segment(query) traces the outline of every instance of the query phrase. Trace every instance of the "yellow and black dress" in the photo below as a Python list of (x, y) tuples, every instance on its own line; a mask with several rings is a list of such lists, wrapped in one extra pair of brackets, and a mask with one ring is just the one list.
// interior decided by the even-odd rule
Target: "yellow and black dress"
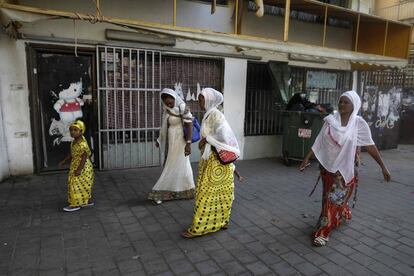
[(212, 152), (208, 160), (201, 159), (199, 165), (197, 181), (196, 194), (193, 220), (192, 224), (188, 230), (192, 235), (197, 236), (218, 231), (229, 223), (232, 204), (234, 197), (234, 165), (232, 164), (222, 165), (219, 161), (216, 154)]
[[(91, 152), (86, 140), (83, 136), (79, 142), (73, 141), (71, 145), (71, 154), (72, 158), (70, 166), (69, 176), (68, 181), (68, 202), (71, 207), (83, 206), (88, 204), (88, 200), (91, 198), (91, 194), (92, 188), (94, 181), (94, 174), (92, 162), (90, 160)], [(79, 176), (76, 176), (75, 173), (82, 159), (82, 155), (86, 152), (87, 158), (85, 164)]]

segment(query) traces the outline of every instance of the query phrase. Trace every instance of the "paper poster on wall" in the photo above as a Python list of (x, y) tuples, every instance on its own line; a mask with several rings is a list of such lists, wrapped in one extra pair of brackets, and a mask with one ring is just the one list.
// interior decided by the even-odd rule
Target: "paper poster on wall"
[(379, 91), (378, 96), (377, 120), (375, 123), (375, 128), (387, 128), (391, 129), (394, 128), (395, 124), (400, 118), (399, 112), (401, 107), (401, 93), (402, 89), (400, 88), (393, 87), (389, 89), (384, 91)]
[(336, 89), (337, 85), (337, 75), (338, 74), (324, 71), (308, 71), (307, 74), (307, 79), (306, 86), (307, 88), (332, 89)]
[(72, 122), (78, 119), (83, 120), (87, 126), (85, 136), (88, 141), (90, 141), (92, 125), (91, 121), (93, 111), (91, 103), (92, 95), (92, 76), (93, 60), (91, 55), (87, 55), (79, 54), (77, 58), (73, 53), (38, 53), (36, 57), (38, 74), (37, 75), (40, 110), (40, 118), (42, 133), (42, 138), (43, 165), (44, 169), (53, 169), (57, 168), (58, 162), (70, 152), (70, 142), (74, 139), (70, 136), (69, 127)]

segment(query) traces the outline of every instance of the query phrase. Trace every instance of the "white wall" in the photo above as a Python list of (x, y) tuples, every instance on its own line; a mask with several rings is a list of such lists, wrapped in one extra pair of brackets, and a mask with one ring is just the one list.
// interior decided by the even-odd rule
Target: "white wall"
[(33, 172), (33, 166), (32, 143), (29, 107), (29, 97), (27, 81), (26, 63), (25, 46), (23, 41), (16, 41), (9, 39), (5, 34), (0, 34), (0, 55), (1, 59), (0, 66), (0, 101), (3, 117), (3, 124), (9, 163), (10, 173), (13, 175), (20, 174), (29, 174)]
[[(2, 106), (0, 104), (0, 182), (9, 176), (10, 171), (9, 173), (8, 155), (6, 145), (6, 139), (4, 131), (3, 122)], [(1, 94), (1, 84), (0, 86), (0, 96)]]
[(236, 59), (232, 58), (225, 58), (224, 79), (224, 112), (226, 119), (230, 125), (238, 141), (241, 152), (240, 158), (244, 160), (244, 123), (245, 113), (246, 91), (247, 62), (247, 60)]
[[(375, 6), (375, 0), (352, 0), (351, 7), (352, 10), (363, 12), (361, 13), (371, 14), (373, 13)], [(397, 2), (393, 0), (392, 1), (388, 0), (387, 0), (385, 1), (376, 1), (379, 2)]]
[(282, 150), (282, 135), (269, 135), (267, 136), (249, 136), (245, 137), (244, 142), (244, 159), (251, 159), (264, 158), (277, 157), (281, 156)]

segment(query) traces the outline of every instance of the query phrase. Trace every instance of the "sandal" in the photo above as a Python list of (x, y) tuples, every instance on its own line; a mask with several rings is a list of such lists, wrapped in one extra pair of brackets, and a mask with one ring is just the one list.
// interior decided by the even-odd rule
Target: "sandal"
[(318, 247), (325, 246), (327, 244), (328, 240), (328, 239), (321, 236), (317, 237), (313, 240), (313, 245)]
[(72, 212), (80, 210), (80, 207), (78, 206), (67, 206), (62, 209), (66, 212)]
[(189, 232), (188, 231), (187, 229), (186, 231), (182, 232), (181, 235), (183, 237), (189, 239), (197, 237), (197, 236), (194, 235)]

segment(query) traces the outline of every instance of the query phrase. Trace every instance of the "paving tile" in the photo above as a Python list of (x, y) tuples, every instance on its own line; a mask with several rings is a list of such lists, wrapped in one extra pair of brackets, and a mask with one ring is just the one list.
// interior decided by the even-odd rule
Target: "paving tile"
[(386, 184), (379, 181), (377, 164), (364, 153), (363, 158), (364, 165), (360, 171), (361, 185), (358, 191), (359, 200), (351, 221), (332, 232), (331, 240), (326, 247), (318, 248), (312, 247), (310, 236), (320, 211), (320, 189), (310, 201), (306, 199), (309, 188), (319, 173), (314, 165), (304, 174), (298, 173), (296, 167), (285, 167), (276, 159), (263, 159), (238, 162), (238, 167), (249, 182), (237, 186), (229, 230), (190, 240), (182, 239), (178, 234), (190, 224), (194, 201), (172, 201), (159, 206), (152, 205), (146, 201), (146, 196), (161, 172), (161, 168), (149, 168), (124, 171), (96, 172), (97, 184), (93, 193), (98, 205), (72, 214), (63, 213), (60, 209), (66, 198), (66, 174), (60, 174), (11, 178), (0, 184), (0, 275), (194, 275), (351, 275), (366, 275), (379, 274), (386, 275), (413, 275), (412, 261), (414, 254), (414, 215), (412, 211), (412, 194), (414, 188), (408, 180), (414, 178), (414, 146), (381, 152), (391, 170), (397, 174), (399, 183)]

